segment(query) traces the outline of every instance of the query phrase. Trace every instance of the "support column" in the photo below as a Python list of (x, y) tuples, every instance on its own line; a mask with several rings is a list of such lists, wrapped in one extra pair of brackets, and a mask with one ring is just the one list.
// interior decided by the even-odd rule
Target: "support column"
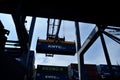
[(86, 77), (84, 77), (84, 71), (83, 68), (85, 67), (80, 65), (84, 65), (84, 57), (83, 57), (85, 53), (91, 46), (96, 40), (100, 35), (99, 29), (100, 27), (103, 32), (104, 30), (107, 26), (105, 25), (96, 25), (96, 26), (90, 34), (86, 40), (81, 47), (78, 52), (78, 57), (80, 61), (77, 62), (81, 62), (78, 64), (80, 64), (79, 68), (80, 66), (80, 80), (85, 80)]
[(81, 44), (80, 33), (79, 26), (79, 22), (75, 22), (76, 34), (77, 46), (77, 51), (81, 48)]
[(109, 71), (111, 75), (111, 80), (114, 80), (114, 73), (112, 69), (112, 65), (110, 59), (107, 48), (105, 42), (102, 32), (101, 32), (100, 36), (102, 44), (103, 47), (106, 60), (109, 70)]
[[(82, 80), (84, 77), (84, 72), (83, 74), (84, 70), (83, 72), (84, 68), (84, 57), (83, 56), (79, 56), (79, 54), (77, 54), (78, 64), (78, 65), (79, 79)], [(79, 22), (75, 22), (76, 33), (77, 47), (77, 53), (78, 51), (81, 47), (81, 43), (80, 34), (79, 26)]]
[(34, 29), (35, 25), (36, 17), (32, 17), (32, 19), (29, 32), (29, 49), (31, 46), (32, 40)]
[(17, 34), (19, 41), (22, 51), (24, 51), (28, 52), (28, 47), (29, 37), (26, 29), (25, 28), (24, 24), (21, 22), (23, 22), (21, 18), (23, 17), (16, 14), (14, 15), (12, 15), (14, 21)]

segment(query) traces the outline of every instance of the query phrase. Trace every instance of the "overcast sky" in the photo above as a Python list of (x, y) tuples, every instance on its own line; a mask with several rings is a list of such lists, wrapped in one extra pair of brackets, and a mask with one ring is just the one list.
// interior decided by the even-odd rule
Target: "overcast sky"
[[(35, 50), (38, 37), (40, 39), (46, 39), (47, 24), (47, 20), (48, 19), (44, 18), (37, 17), (35, 25), (35, 27), (32, 41), (31, 50), (34, 50), (35, 52), (35, 66), (39, 65), (37, 64), (48, 65), (52, 65), (67, 66), (71, 63), (77, 63), (77, 55), (73, 56), (61, 55), (54, 55), (54, 57), (46, 57), (45, 54), (36, 53), (36, 50)], [(105, 61), (104, 52), (101, 43), (100, 38), (98, 38), (95, 42), (88, 50), (85, 54), (84, 56), (85, 64), (106, 64), (106, 59)], [(109, 53), (112, 64), (120, 64), (120, 45), (111, 39), (107, 37), (104, 34), (106, 45), (107, 43), (107, 48)], [(76, 41), (75, 28), (74, 21), (70, 21), (64, 20), (62, 22), (59, 36), (62, 37), (66, 36), (65, 37), (65, 40), (68, 41)], [(0, 19), (4, 25), (6, 29), (10, 30), (10, 35), (9, 33), (8, 39), (12, 40), (16, 40), (18, 39), (17, 36), (14, 23), (12, 19), (11, 15), (7, 14), (0, 14)], [(95, 24), (85, 23), (79, 22), (81, 39), (81, 40), (82, 45), (92, 30), (95, 26)], [(26, 18), (27, 22), (26, 24), (25, 22), (26, 29), (29, 30), (30, 22), (31, 22), (31, 18), (30, 16)]]

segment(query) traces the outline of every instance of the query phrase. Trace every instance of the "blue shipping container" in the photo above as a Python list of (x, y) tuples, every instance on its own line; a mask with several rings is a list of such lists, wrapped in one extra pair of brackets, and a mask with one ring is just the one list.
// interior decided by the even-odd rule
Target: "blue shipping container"
[(55, 42), (47, 40), (39, 40), (37, 41), (36, 52), (41, 53), (45, 53), (56, 54), (69, 55), (75, 55), (76, 51), (76, 49), (75, 42)]
[(36, 77), (36, 80), (68, 80), (68, 75), (66, 74), (61, 74), (57, 73), (57, 74), (46, 73), (42, 72), (44, 73), (38, 73)]

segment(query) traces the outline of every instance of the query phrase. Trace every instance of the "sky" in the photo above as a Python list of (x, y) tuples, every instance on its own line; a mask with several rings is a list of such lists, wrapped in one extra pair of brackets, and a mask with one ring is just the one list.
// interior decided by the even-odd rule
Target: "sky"
[[(37, 53), (36, 52), (36, 47), (37, 39), (46, 39), (47, 25), (47, 19), (45, 18), (37, 17), (36, 20), (33, 36), (32, 40), (31, 49), (35, 51), (35, 67), (37, 67), (37, 65), (52, 65), (63, 66), (67, 66), (71, 64), (72, 63), (78, 63), (77, 54), (77, 52), (74, 56), (62, 55), (54, 55), (54, 57), (46, 57), (45, 54)], [(85, 64), (98, 64), (96, 65), (102, 64), (106, 64), (106, 62), (103, 49), (102, 46), (100, 38), (98, 38), (94, 43), (87, 51), (84, 56), (84, 60)], [(65, 40), (68, 41), (76, 42), (75, 27), (74, 21), (62, 20), (61, 27), (59, 35), (60, 37), (64, 37), (65, 35)], [(104, 35), (105, 40), (106, 44), (109, 54), (111, 61), (112, 64), (120, 64), (120, 45), (108, 37)], [(16, 32), (14, 23), (10, 14), (1, 14), (0, 12), (0, 19), (2, 22), (5, 28), (6, 29), (10, 30), (10, 33), (8, 37), (8, 40), (18, 40)], [(80, 30), (81, 45), (82, 45), (91, 32), (95, 26), (95, 24), (89, 23), (87, 23), (79, 22)], [(25, 23), (25, 25), (28, 32), (30, 27), (32, 17), (28, 15), (26, 19), (27, 23)], [(120, 36), (118, 36), (119, 37), (120, 39)]]

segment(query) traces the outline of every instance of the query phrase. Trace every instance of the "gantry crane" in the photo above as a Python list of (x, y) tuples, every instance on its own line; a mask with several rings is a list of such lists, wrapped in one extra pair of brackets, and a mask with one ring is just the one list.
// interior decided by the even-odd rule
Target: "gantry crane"
[(67, 41), (65, 41), (65, 37), (61, 38), (59, 37), (59, 33), (61, 25), (62, 20), (58, 19), (48, 19), (47, 26), (47, 35), (46, 40), (38, 39), (37, 42), (36, 51), (39, 53), (45, 53), (47, 57), (48, 56), (53, 56), (54, 54), (65, 55), (74, 55), (76, 52), (76, 47), (75, 42)]

